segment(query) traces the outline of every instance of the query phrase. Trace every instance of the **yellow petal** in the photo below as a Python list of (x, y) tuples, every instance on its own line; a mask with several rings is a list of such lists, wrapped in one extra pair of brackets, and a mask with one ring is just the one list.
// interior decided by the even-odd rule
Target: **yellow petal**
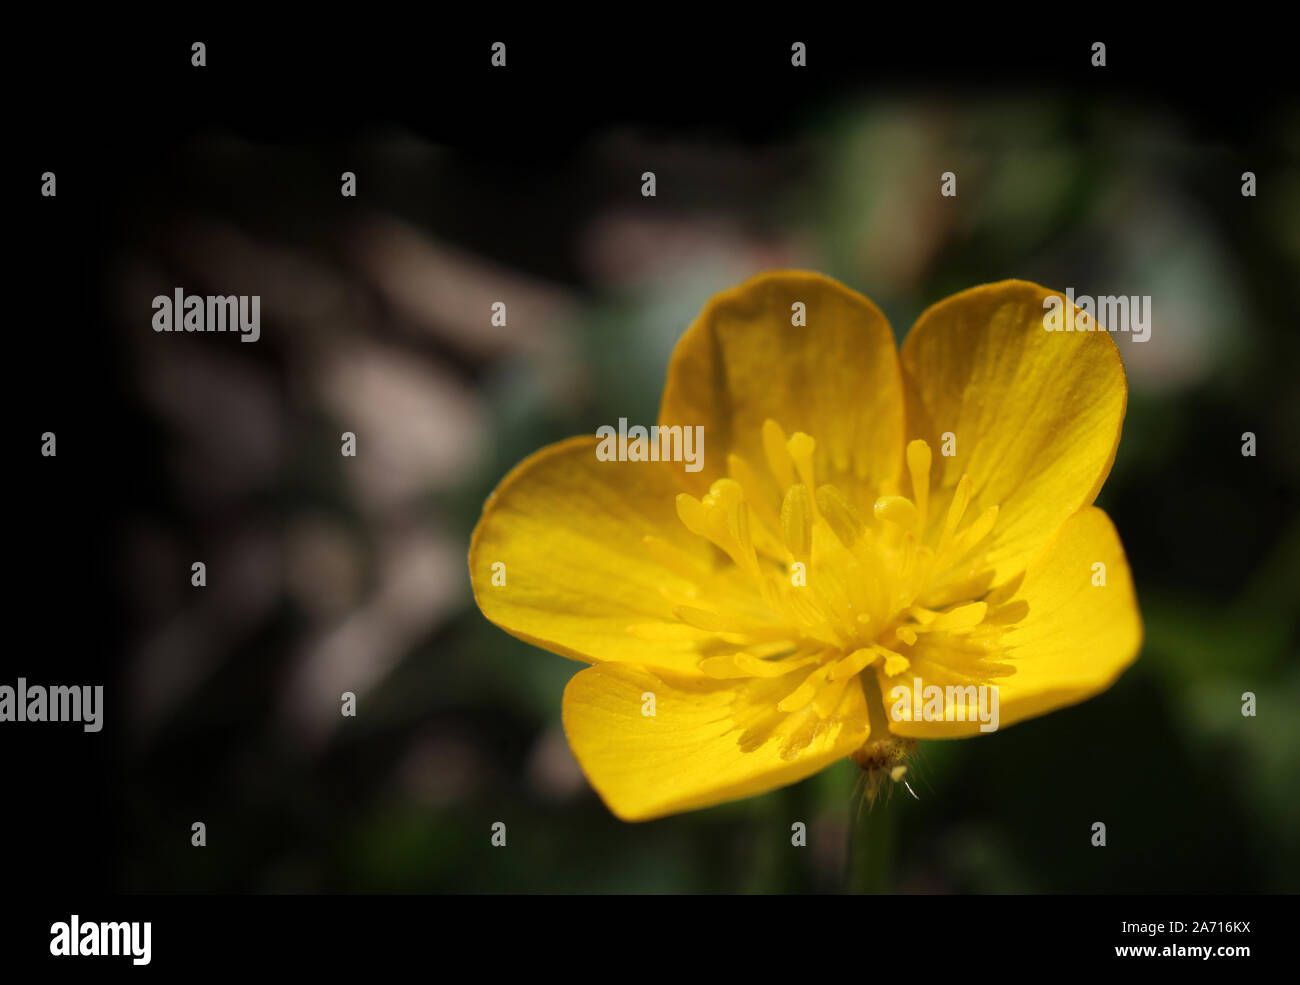
[[(1137, 657), (1142, 641), (1142, 626), (1129, 568), (1115, 528), (1104, 511), (1090, 506), (1066, 520), (1055, 537), (1027, 569), (1022, 583), (1006, 604), (1025, 609), (1023, 616), (1000, 638), (1003, 652), (992, 657), (997, 663), (1011, 665), (1015, 672), (991, 681), (998, 686), (998, 728), (1088, 699), (1108, 688)], [(891, 722), (890, 730), (898, 735), (920, 738), (949, 738), (980, 733), (978, 723), (928, 722)], [(968, 683), (946, 678), (924, 659), (914, 659), (913, 668), (926, 684)], [(1105, 586), (1093, 584), (1099, 577), (1098, 564), (1104, 564)]]
[[(874, 488), (877, 482), (895, 477), (902, 459), (902, 386), (895, 342), (887, 320), (868, 299), (824, 275), (806, 272), (776, 272), (761, 275), (712, 299), (676, 346), (670, 364), (659, 420), (664, 425), (703, 425), (706, 431), (704, 471), (684, 477), (697, 493), (725, 472), (728, 452), (738, 455), (754, 467), (765, 466), (764, 422), (773, 419), (788, 436), (802, 431), (816, 442), (812, 460), (820, 483)], [(797, 303), (803, 303), (807, 324), (792, 324)]]
[[(707, 633), (688, 627), (672, 612), (680, 599), (696, 592), (692, 577), (720, 579), (723, 590), (740, 577), (730, 565), (720, 573), (713, 570), (719, 555), (706, 541), (689, 533), (676, 513), (677, 480), (668, 472), (679, 464), (598, 461), (595, 437), (578, 437), (552, 445), (527, 458), (504, 479), (486, 503), (470, 543), (469, 562), (475, 599), (486, 617), (516, 637), (565, 656), (589, 662), (628, 661), (695, 674)], [(718, 601), (717, 585), (711, 584), (705, 603)]]
[[(906, 384), (909, 437), (926, 439), (933, 451), (933, 481), (939, 489), (953, 489), (963, 472), (970, 474), (975, 516), (995, 504), (999, 509), (987, 548), (997, 584), (1022, 569), (1068, 516), (1093, 502), (1113, 463), (1127, 400), (1127, 383), (1118, 351), (1108, 332), (1049, 332), (1044, 329), (1045, 299), (1057, 294), (1030, 282), (1008, 281), (967, 290), (936, 304), (922, 314), (901, 348)], [(955, 456), (941, 454), (946, 432), (955, 436)]]
[[(690, 678), (623, 664), (605, 664), (579, 671), (566, 688), (563, 705), (564, 726), (574, 752), (587, 777), (610, 809), (623, 820), (643, 820), (747, 797), (793, 783), (846, 756), (862, 745), (868, 735), (867, 710), (857, 678), (825, 687), (818, 698), (795, 713), (783, 714), (769, 701), (799, 682), (806, 669), (777, 679), (743, 682)], [(652, 694), (654, 715), (645, 714)]]

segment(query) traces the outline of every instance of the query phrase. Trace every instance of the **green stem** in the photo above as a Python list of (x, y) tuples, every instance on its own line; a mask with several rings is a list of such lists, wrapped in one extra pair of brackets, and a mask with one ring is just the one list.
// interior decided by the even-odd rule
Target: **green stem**
[(885, 893), (891, 891), (898, 818), (902, 805), (900, 790), (891, 790), (892, 781), (880, 771), (873, 771), (879, 775), (863, 774), (862, 783), (876, 782), (882, 784), (874, 803), (855, 802), (849, 807), (854, 813), (850, 827), (850, 841), (848, 855), (848, 891), (858, 893)]
[[(896, 737), (882, 728), (877, 736), (868, 740), (851, 758), (863, 770), (859, 781), (860, 799), (854, 801), (848, 855), (848, 888), (850, 892), (883, 893), (891, 891), (896, 839), (905, 788), (899, 787), (891, 777), (893, 769), (905, 765), (916, 744), (915, 740)], [(888, 721), (880, 689), (873, 680), (863, 687), (870, 721), (884, 723)]]

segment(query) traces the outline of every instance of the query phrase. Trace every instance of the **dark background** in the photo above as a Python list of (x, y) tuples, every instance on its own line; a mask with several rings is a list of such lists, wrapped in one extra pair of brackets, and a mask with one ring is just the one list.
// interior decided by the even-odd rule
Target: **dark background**
[[(784, 31), (750, 37), (701, 30), (547, 38), (494, 27), (459, 32), (254, 41), (207, 31), (105, 44), (17, 32), (10, 125), (10, 421), (15, 423), (5, 682), (104, 683), (109, 702), (101, 734), (68, 725), (5, 726), (5, 841), (15, 885), (138, 891), (836, 890), (853, 885), (854, 768), (850, 763), (765, 797), (638, 826), (613, 819), (577, 773), (559, 727), (560, 692), (578, 665), (515, 641), (485, 622), (470, 601), (464, 551), (484, 497), (510, 466), (545, 443), (619, 418), (653, 419), (671, 345), (707, 298), (764, 268), (807, 267), (834, 275), (880, 304), (901, 338), (924, 306), (971, 285), (1016, 276), (1089, 294), (1152, 294), (1156, 320), (1149, 343), (1119, 339), (1132, 390), (1119, 457), (1099, 502), (1114, 516), (1132, 566), (1147, 633), (1143, 656), (1112, 690), (1089, 702), (975, 741), (926, 744), (920, 801), (898, 802), (887, 887), (905, 891), (1295, 891), (1300, 804), (1296, 587), (1300, 580), (1296, 285), (1300, 262), (1300, 113), (1280, 42), (1266, 36), (979, 31), (926, 32)], [(152, 333), (149, 300), (173, 289), (262, 296), (262, 340)], [(790, 821), (809, 823), (809, 849), (789, 848)], [(509, 329), (488, 325), (489, 303), (509, 302)], [(338, 717), (340, 691), (358, 693), (358, 718)], [(794, 39), (809, 43), (809, 68), (788, 67)], [(359, 458), (338, 456), (342, 430), (358, 433)], [(358, 198), (339, 197), (340, 171), (358, 173)], [(508, 68), (489, 68), (491, 41), (508, 43)], [(1108, 67), (1089, 67), (1091, 41), (1108, 41)], [(58, 173), (58, 198), (38, 197), (42, 171)], [(510, 847), (491, 849), (489, 826), (507, 821)], [(959, 174), (955, 201), (937, 195), (944, 170)], [(208, 588), (190, 588), (191, 561), (208, 563)], [(189, 66), (191, 41), (208, 43), (208, 68)], [(57, 459), (36, 452), (44, 430), (58, 433)], [(208, 824), (208, 848), (189, 847), (194, 820)], [(1240, 196), (1241, 171), (1257, 173), (1258, 198)], [(642, 171), (657, 172), (658, 197), (640, 197)], [(1095, 820), (1108, 824), (1108, 848), (1088, 844)], [(1258, 695), (1258, 718), (1240, 716), (1244, 690)], [(1239, 454), (1245, 430), (1258, 435), (1258, 457)]]

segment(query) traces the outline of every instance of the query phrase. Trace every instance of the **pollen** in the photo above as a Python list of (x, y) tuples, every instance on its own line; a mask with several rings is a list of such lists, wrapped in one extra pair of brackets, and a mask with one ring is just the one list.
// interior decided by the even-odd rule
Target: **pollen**
[[(905, 674), (939, 682), (981, 684), (1015, 671), (1000, 637), (1023, 615), (1024, 603), (1007, 603), (1016, 585), (995, 586), (986, 548), (999, 516), (996, 504), (973, 510), (974, 491), (968, 474), (946, 489), (932, 484), (932, 449), (921, 439), (907, 444), (903, 480), (870, 491), (859, 481), (818, 475), (815, 437), (798, 431), (788, 436), (777, 422), (767, 419), (761, 431), (762, 462), (728, 456), (728, 476), (716, 480), (704, 496), (678, 495), (675, 512), (688, 530), (716, 546), (722, 563), (706, 571), (657, 538), (646, 538), (646, 548), (690, 586), (664, 590), (684, 637), (700, 640), (700, 671), (713, 678), (746, 680), (736, 717), (743, 745), (779, 738), (784, 756), (793, 757), (824, 730), (837, 724), (846, 687), (863, 687), (872, 716), (872, 737), (859, 760), (901, 781), (903, 762), (877, 744), (888, 739), (887, 722), (875, 722), (891, 679)], [(662, 624), (656, 632), (671, 636), (671, 626)]]

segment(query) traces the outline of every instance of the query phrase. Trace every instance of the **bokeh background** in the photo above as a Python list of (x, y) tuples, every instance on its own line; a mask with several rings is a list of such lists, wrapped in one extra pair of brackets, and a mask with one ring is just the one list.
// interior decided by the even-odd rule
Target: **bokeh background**
[[(404, 121), (381, 119), (341, 137), (209, 119), (170, 132), (117, 177), (116, 197), (103, 206), (104, 278), (125, 440), (108, 481), (128, 482), (108, 564), (123, 639), (101, 812), (112, 835), (98, 850), (105, 888), (133, 891), (792, 891), (879, 888), (917, 892), (1096, 891), (1294, 891), (1300, 888), (1300, 667), (1295, 633), (1300, 562), (1296, 285), (1300, 262), (1300, 122), (1294, 101), (1276, 100), (1225, 136), (1187, 108), (1121, 93), (933, 88), (812, 88), (759, 127), (727, 121), (607, 112), (549, 142), (540, 129), (450, 140)], [(560, 727), (561, 690), (579, 665), (519, 642), (489, 624), (473, 607), (464, 555), (485, 496), (514, 463), (545, 444), (619, 419), (654, 420), (670, 348), (709, 296), (765, 269), (822, 270), (874, 299), (902, 337), (924, 306), (974, 284), (1017, 276), (1078, 293), (1152, 295), (1155, 319), (1148, 343), (1118, 336), (1132, 391), (1117, 462), (1101, 497), (1127, 547), (1147, 632), (1142, 657), (1107, 694), (978, 740), (925, 744), (917, 799), (894, 797), (870, 876), (859, 847), (885, 815), (859, 820), (851, 762), (768, 796), (638, 826), (618, 822), (587, 787)], [(149, 330), (150, 298), (179, 286), (198, 294), (260, 294), (262, 339), (156, 334)], [(958, 174), (958, 197), (940, 198), (939, 174)], [(489, 846), (492, 822), (508, 823), (508, 848)], [(357, 198), (339, 196), (341, 171), (357, 173)], [(789, 846), (794, 820), (808, 823), (808, 848)], [(1242, 171), (1257, 172), (1259, 197), (1241, 197)], [(356, 432), (358, 457), (340, 456), (340, 432)], [(207, 563), (208, 587), (190, 587), (192, 561)], [(193, 821), (207, 823), (208, 847), (189, 846)], [(357, 693), (357, 717), (340, 717), (341, 692)], [(495, 300), (508, 302), (508, 326), (490, 325)], [(1241, 716), (1242, 692), (1257, 694), (1258, 717)], [(1089, 845), (1096, 820), (1108, 825), (1106, 849)], [(1242, 432), (1257, 434), (1258, 456), (1242, 457)], [(640, 195), (645, 170), (657, 174), (657, 197)]]

